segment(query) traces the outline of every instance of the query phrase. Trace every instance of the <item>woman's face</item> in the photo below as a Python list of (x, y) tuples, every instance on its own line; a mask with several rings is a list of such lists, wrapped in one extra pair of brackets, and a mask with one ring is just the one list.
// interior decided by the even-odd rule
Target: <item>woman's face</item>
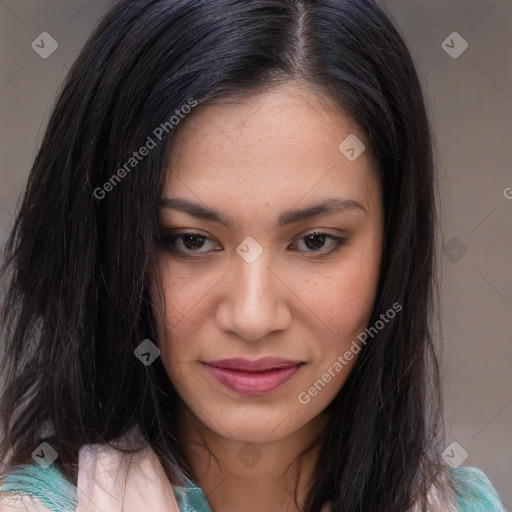
[[(225, 438), (246, 442), (269, 442), (285, 438), (307, 425), (327, 407), (345, 382), (357, 358), (340, 360), (368, 324), (379, 276), (383, 229), (383, 210), (379, 185), (366, 150), (356, 157), (362, 146), (350, 151), (355, 135), (363, 139), (353, 123), (306, 88), (287, 84), (239, 104), (207, 105), (196, 108), (177, 128), (159, 215), (163, 243), (158, 250), (158, 262), (165, 300), (165, 322), (161, 321), (159, 345), (164, 366), (172, 382), (194, 417), (210, 430)], [(268, 357), (285, 359), (247, 367), (238, 361), (218, 362), (239, 357), (252, 362)], [(331, 201), (329, 210), (318, 205)]]

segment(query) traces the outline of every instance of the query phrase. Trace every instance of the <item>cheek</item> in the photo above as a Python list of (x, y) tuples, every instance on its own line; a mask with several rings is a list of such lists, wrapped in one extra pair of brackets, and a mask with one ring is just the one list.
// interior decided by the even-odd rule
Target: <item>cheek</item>
[(163, 254), (158, 261), (158, 267), (165, 304), (164, 308), (165, 322), (168, 331), (176, 337), (186, 336), (190, 337), (200, 324), (202, 319), (197, 315), (204, 317), (204, 311), (201, 306), (204, 300), (214, 287), (219, 278), (215, 272), (203, 273), (199, 278), (191, 265), (193, 271), (180, 268), (179, 262), (171, 260)]
[(189, 308), (189, 305), (193, 300), (195, 292), (194, 288), (199, 284), (191, 276), (181, 271), (176, 263), (171, 263), (170, 259), (164, 253), (158, 257), (158, 270), (161, 281), (162, 290), (165, 300), (165, 309), (167, 320), (174, 324), (183, 317)]
[(314, 321), (329, 327), (330, 335), (343, 338), (353, 334), (357, 331), (364, 330), (370, 317), (377, 290), (378, 276), (378, 269), (370, 258), (363, 260), (354, 257), (351, 261), (347, 261), (337, 269), (323, 274), (315, 279), (311, 278), (305, 279), (297, 293), (304, 301), (306, 305), (310, 310), (309, 317)]
[(179, 272), (173, 263), (171, 272), (171, 264), (165, 254), (158, 256), (158, 270), (160, 278), (163, 303), (161, 307), (163, 312), (158, 318), (157, 323), (159, 346), (161, 353), (162, 362), (168, 374), (175, 384), (180, 379), (182, 362), (186, 360), (187, 348), (193, 345), (190, 343), (178, 343), (179, 340), (188, 339), (193, 333), (188, 312), (191, 308), (193, 303), (193, 287), (198, 285)]

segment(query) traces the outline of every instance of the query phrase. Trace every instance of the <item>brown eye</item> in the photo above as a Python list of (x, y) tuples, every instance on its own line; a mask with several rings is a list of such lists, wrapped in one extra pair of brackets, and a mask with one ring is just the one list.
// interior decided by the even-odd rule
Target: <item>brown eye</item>
[[(208, 252), (207, 250), (201, 250), (209, 244), (205, 243), (212, 240), (208, 237), (197, 232), (183, 232), (181, 233), (162, 233), (160, 236), (160, 244), (166, 249), (174, 253), (187, 254), (193, 253), (204, 254)], [(217, 247), (212, 242), (213, 247)]]
[[(340, 237), (326, 233), (318, 232), (313, 232), (301, 238), (299, 241), (304, 241), (306, 248), (305, 252), (319, 253), (324, 254), (329, 254), (334, 252), (342, 246), (346, 245), (349, 239), (342, 237)], [(322, 250), (325, 246), (326, 240), (331, 241), (329, 245), (330, 249), (326, 250)], [(295, 242), (293, 245), (297, 245)]]

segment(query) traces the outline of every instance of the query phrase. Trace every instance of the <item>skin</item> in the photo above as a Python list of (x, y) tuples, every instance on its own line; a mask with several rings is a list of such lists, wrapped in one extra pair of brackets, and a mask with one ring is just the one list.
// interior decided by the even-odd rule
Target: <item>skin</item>
[[(162, 233), (193, 230), (208, 239), (178, 239), (177, 244), (186, 254), (169, 252), (168, 246), (158, 246), (158, 266), (165, 303), (159, 323), (159, 343), (163, 365), (185, 405), (178, 415), (183, 436), (192, 441), (185, 448), (196, 482), (203, 489), (214, 512), (278, 512), (299, 510), (293, 501), (298, 465), (291, 463), (326, 423), (325, 409), (343, 385), (357, 359), (357, 355), (307, 404), (299, 403), (298, 394), (308, 390), (367, 327), (377, 289), (383, 241), (383, 207), (379, 183), (368, 150), (351, 162), (337, 148), (350, 133), (364, 140), (357, 126), (328, 100), (302, 84), (289, 83), (241, 102), (198, 106), (177, 128), (161, 199), (181, 197), (215, 209), (233, 221), (231, 228), (169, 208), (159, 208), (159, 220)], [(291, 379), (272, 393), (248, 397), (226, 388), (211, 376), (200, 361), (239, 357), (253, 360), (270, 355), (306, 362)], [(310, 217), (282, 227), (277, 224), (278, 216), (286, 210), (304, 208), (336, 196), (358, 201), (363, 207)], [(303, 459), (298, 485), (298, 504), (303, 505), (312, 477), (316, 448)], [(249, 264), (235, 250), (250, 235), (264, 252)], [(347, 245), (337, 248), (330, 238), (303, 238), (315, 231), (348, 238)], [(253, 456), (253, 462), (242, 458), (243, 453)]]

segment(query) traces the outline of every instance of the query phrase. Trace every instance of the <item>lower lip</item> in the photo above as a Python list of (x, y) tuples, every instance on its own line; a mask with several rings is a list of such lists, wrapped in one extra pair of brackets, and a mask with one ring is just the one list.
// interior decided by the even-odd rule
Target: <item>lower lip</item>
[(249, 395), (257, 395), (272, 392), (283, 384), (294, 374), (299, 370), (300, 365), (262, 372), (247, 372), (216, 367), (206, 364), (205, 365), (210, 374), (226, 387), (240, 394)]

